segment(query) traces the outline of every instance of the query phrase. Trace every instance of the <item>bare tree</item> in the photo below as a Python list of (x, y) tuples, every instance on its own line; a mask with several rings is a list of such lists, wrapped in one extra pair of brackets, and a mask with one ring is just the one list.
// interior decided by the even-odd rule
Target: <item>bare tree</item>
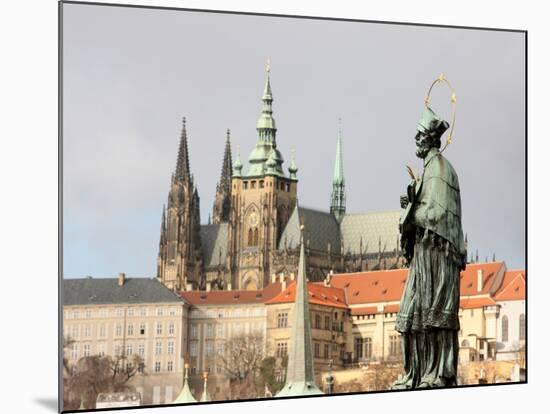
[(262, 361), (265, 356), (265, 350), (263, 337), (261, 334), (251, 333), (236, 336), (231, 338), (226, 342), (224, 352), (218, 355), (218, 361), (230, 383), (233, 398), (256, 398), (260, 393), (258, 386), (258, 378)]

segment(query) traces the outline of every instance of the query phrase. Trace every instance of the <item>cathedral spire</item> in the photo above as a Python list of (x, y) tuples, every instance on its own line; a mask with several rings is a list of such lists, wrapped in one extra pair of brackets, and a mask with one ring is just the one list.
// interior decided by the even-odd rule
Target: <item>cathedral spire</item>
[(188, 146), (187, 139), (186, 122), (186, 118), (184, 116), (182, 123), (182, 130), (181, 134), (176, 167), (174, 178), (179, 181), (186, 181), (190, 179), (189, 164)]
[(231, 152), (230, 131), (231, 130), (227, 129), (223, 159), (220, 180), (218, 184), (219, 187), (224, 187), (228, 192), (231, 186), (232, 168), (232, 156)]
[(276, 147), (275, 135), (276, 137), (276, 125), (273, 116), (272, 104), (273, 100), (272, 92), (270, 82), (271, 63), (269, 57), (266, 66), (266, 81), (262, 98), (263, 105), (261, 114), (257, 124), (257, 129), (260, 141), (271, 143)]
[(345, 215), (346, 207), (345, 181), (343, 167), (341, 127), (339, 127), (336, 150), (336, 155), (334, 169), (334, 173), (332, 185), (333, 189), (332, 190), (330, 211), (335, 217), (339, 224)]
[(315, 383), (312, 346), (311, 325), (309, 307), (309, 298), (306, 274), (306, 264), (304, 247), (303, 232), (304, 226), (301, 225), (300, 255), (296, 285), (296, 291), (293, 314), (293, 321), (291, 327), (291, 332), (288, 359), (286, 381), (284, 387), (276, 396), (279, 397), (322, 394)]

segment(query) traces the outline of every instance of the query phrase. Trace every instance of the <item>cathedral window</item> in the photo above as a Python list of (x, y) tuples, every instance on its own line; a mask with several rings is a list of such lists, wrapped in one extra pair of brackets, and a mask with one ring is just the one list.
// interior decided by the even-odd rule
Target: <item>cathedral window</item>
[(508, 318), (505, 314), (505, 316), (503, 316), (501, 324), (502, 324), (502, 342), (508, 342)]
[(251, 181), (251, 189), (255, 189), (256, 187), (256, 181)]
[(287, 327), (288, 323), (288, 313), (286, 312), (282, 313), (279, 313), (277, 319), (277, 326), (278, 328), (282, 328)]
[(525, 314), (521, 314), (519, 318), (519, 340), (525, 340), (526, 335), (525, 334)]
[(245, 181), (243, 183), (243, 188), (245, 191), (248, 187), (248, 183), (249, 182)]
[(264, 180), (260, 180), (259, 182), (259, 186), (260, 188), (264, 188)]
[(253, 243), (253, 230), (251, 227), (248, 232), (248, 243), (246, 243), (250, 246), (251, 246), (255, 245)]
[(256, 246), (259, 244), (259, 233), (257, 228), (255, 228), (254, 231), (254, 236), (253, 245)]

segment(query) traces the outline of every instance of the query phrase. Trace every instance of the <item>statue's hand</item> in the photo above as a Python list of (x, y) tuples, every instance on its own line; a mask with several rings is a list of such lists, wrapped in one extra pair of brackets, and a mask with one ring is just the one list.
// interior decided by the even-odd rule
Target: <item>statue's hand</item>
[(409, 202), (409, 199), (407, 195), (401, 195), (400, 198), (400, 202), (401, 208), (406, 208)]

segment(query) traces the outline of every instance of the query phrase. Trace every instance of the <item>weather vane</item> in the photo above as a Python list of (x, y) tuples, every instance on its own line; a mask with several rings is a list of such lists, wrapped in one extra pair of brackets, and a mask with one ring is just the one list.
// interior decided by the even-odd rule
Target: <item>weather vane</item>
[(269, 74), (271, 70), (271, 61), (269, 56), (268, 56), (266, 64), (266, 72)]
[(450, 129), (449, 136), (444, 147), (440, 152), (443, 152), (450, 143), (451, 145), (454, 128), (455, 124), (456, 108), (456, 104), (457, 100), (456, 95), (449, 81), (445, 77), (443, 73), (435, 80), (434, 80), (429, 89), (426, 97), (424, 102), (426, 107), (429, 107), (430, 100), (430, 96), (433, 88), (436, 84), (445, 83), (448, 87), (451, 93), (452, 115), (451, 127)]

